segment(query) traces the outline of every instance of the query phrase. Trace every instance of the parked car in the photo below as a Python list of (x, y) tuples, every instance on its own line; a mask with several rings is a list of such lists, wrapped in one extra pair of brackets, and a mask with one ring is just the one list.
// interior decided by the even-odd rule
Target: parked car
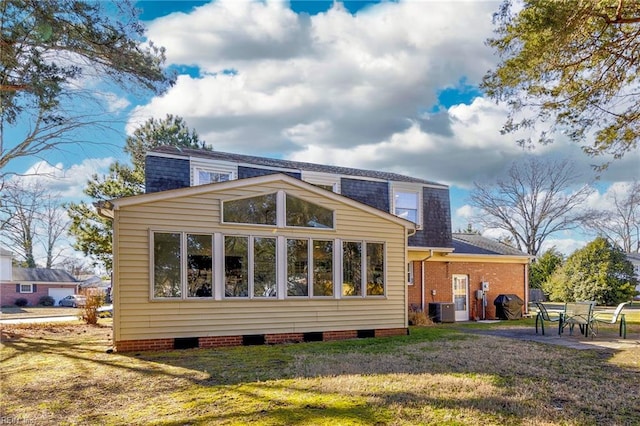
[(85, 306), (86, 302), (86, 297), (82, 295), (69, 295), (59, 301), (59, 306), (70, 307), (75, 307), (73, 308)]
[(108, 318), (113, 316), (113, 306), (114, 305), (110, 304), (109, 305), (105, 305), (100, 307), (97, 309), (98, 315), (101, 318)]

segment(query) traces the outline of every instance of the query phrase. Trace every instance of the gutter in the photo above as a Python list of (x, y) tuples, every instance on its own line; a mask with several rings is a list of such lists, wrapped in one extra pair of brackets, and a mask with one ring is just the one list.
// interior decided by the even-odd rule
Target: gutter
[(429, 258), (433, 257), (433, 249), (431, 249), (430, 252), (429, 256), (428, 256), (421, 260), (421, 306), (422, 312), (424, 312), (425, 306), (425, 269), (424, 262), (428, 260)]

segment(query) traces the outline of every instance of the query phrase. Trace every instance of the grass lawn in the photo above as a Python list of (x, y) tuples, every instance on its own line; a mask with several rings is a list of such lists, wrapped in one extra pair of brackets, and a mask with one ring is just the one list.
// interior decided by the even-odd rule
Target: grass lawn
[[(287, 425), (396, 425), (436, 424), (462, 425), (640, 425), (640, 348), (621, 350), (579, 350), (551, 345), (461, 332), (458, 324), (411, 328), (411, 336), (268, 346), (255, 346), (210, 350), (197, 349), (123, 354), (107, 353), (111, 336), (110, 319), (103, 319), (97, 328), (81, 324), (17, 325), (2, 328), (1, 419), (19, 424), (180, 425), (232, 424)], [(631, 324), (636, 339), (639, 324)], [(606, 331), (617, 337), (615, 328)]]
[(7, 319), (30, 318), (56, 316), (69, 316), (78, 315), (81, 313), (81, 309), (68, 307), (53, 307), (31, 306), (24, 307), (8, 306), (4, 306), (0, 308), (0, 319)]

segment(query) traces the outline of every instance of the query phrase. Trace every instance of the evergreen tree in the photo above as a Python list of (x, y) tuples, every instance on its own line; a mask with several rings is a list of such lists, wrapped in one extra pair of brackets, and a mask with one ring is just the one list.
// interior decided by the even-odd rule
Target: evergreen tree
[[(211, 149), (206, 147), (204, 141), (200, 141), (196, 131), (189, 129), (181, 117), (167, 115), (165, 119), (150, 119), (134, 131), (133, 135), (127, 138), (124, 150), (130, 157), (131, 165), (124, 164), (119, 162), (112, 164), (107, 175), (99, 176), (94, 174), (88, 182), (84, 192), (88, 196), (95, 202), (136, 195), (144, 193), (145, 177), (145, 155), (151, 149), (164, 145), (189, 148)], [(93, 259), (94, 264), (103, 264), (107, 270), (112, 270), (112, 227), (111, 220), (99, 216), (93, 205), (84, 202), (68, 204), (68, 213), (72, 220), (70, 233), (76, 240), (74, 247)]]
[(529, 282), (531, 288), (541, 289), (544, 282), (551, 277), (558, 267), (562, 265), (564, 258), (564, 256), (554, 247), (545, 252), (532, 263), (530, 267)]
[(544, 291), (549, 294), (551, 300), (568, 302), (579, 301), (594, 301), (598, 304), (607, 305), (614, 305), (632, 299), (636, 294), (635, 288), (637, 283), (634, 276), (633, 265), (628, 261), (624, 252), (604, 238), (599, 237), (583, 248), (574, 252), (543, 286)]

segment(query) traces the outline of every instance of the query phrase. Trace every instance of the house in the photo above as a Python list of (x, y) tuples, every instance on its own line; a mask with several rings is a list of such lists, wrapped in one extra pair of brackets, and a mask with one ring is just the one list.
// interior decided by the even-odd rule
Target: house
[[(499, 294), (516, 294), (526, 302), (528, 293), (528, 268), (532, 257), (503, 243), (472, 233), (452, 233), (452, 252), (435, 252), (429, 256), (412, 262), (413, 275), (417, 277), (424, 276), (424, 280), (409, 280), (409, 306), (418, 307), (423, 310), (427, 310), (427, 304), (435, 302), (453, 302), (455, 309), (455, 320), (484, 319), (496, 317), (496, 310), (493, 302)], [(412, 261), (419, 252), (413, 253), (410, 247), (409, 251)], [(437, 297), (444, 292), (445, 298)]]
[(634, 271), (634, 274), (639, 284), (636, 286), (636, 290), (638, 294), (635, 298), (635, 299), (640, 300), (640, 253), (628, 253), (626, 254), (627, 260), (628, 260), (632, 263)]
[(0, 305), (5, 306), (15, 305), (16, 300), (22, 298), (27, 300), (29, 306), (37, 305), (43, 296), (49, 296), (53, 298), (56, 305), (64, 297), (76, 293), (80, 282), (67, 272), (62, 270), (42, 268), (21, 268), (12, 266), (13, 253), (4, 249), (0, 248)]
[[(159, 147), (146, 154), (146, 194), (99, 204), (101, 214), (114, 219), (114, 338), (117, 351), (180, 346), (213, 346), (254, 339), (259, 341), (302, 340), (406, 332), (407, 306), (416, 304), (424, 309), (429, 302), (455, 302), (455, 320), (494, 316), (493, 305), (487, 306), (483, 315), (478, 315), (478, 302), (491, 300), (501, 293), (516, 294), (526, 301), (528, 292), (528, 256), (486, 239), (470, 241), (465, 236), (452, 235), (448, 185), (396, 174), (195, 149)], [(313, 292), (313, 266), (313, 252), (300, 260), (289, 251), (288, 241), (304, 241), (309, 251), (317, 239), (332, 249), (331, 291), (321, 297)], [(361, 295), (367, 273), (364, 268), (370, 254), (366, 247), (383, 248), (384, 294)], [(264, 238), (269, 238), (270, 252), (275, 252), (275, 277), (267, 288), (256, 283), (256, 246), (261, 247)], [(188, 253), (192, 238), (203, 235), (208, 247), (204, 259), (214, 265), (201, 269)], [(289, 294), (290, 272), (297, 267), (304, 278), (300, 285), (312, 287), (297, 295)], [(351, 269), (354, 250), (362, 256), (359, 275), (349, 276), (345, 269)], [(191, 287), (194, 273), (209, 284), (198, 296)], [(286, 215), (298, 215), (306, 226), (290, 226)], [(355, 299), (346, 287), (355, 277), (359, 283)], [(252, 217), (260, 212), (265, 218)]]
[[(455, 320), (465, 321), (479, 316), (473, 311), (478, 302), (478, 291), (484, 286), (483, 299), (492, 301), (500, 294), (516, 294), (528, 304), (528, 265), (531, 258), (524, 253), (486, 239), (456, 243), (451, 233), (451, 217), (448, 185), (387, 172), (357, 169), (195, 149), (184, 149), (166, 146), (157, 148), (146, 154), (146, 193), (277, 173), (285, 174), (347, 197), (383, 211), (411, 220), (416, 226), (416, 232), (408, 238), (407, 281), (410, 286), (418, 284), (411, 292), (413, 296), (410, 303), (424, 309), (429, 302), (456, 302)], [(487, 318), (493, 318), (495, 311), (491, 302), (486, 312)], [(486, 268), (486, 276), (481, 271), (490, 265), (494, 272)], [(450, 268), (455, 263), (457, 270)]]
[(415, 223), (287, 175), (278, 173), (156, 192), (104, 202), (98, 205), (100, 214), (113, 219), (114, 241), (113, 285), (114, 345), (117, 351), (221, 346), (336, 339), (407, 334), (406, 275), (407, 236), (416, 233)]

